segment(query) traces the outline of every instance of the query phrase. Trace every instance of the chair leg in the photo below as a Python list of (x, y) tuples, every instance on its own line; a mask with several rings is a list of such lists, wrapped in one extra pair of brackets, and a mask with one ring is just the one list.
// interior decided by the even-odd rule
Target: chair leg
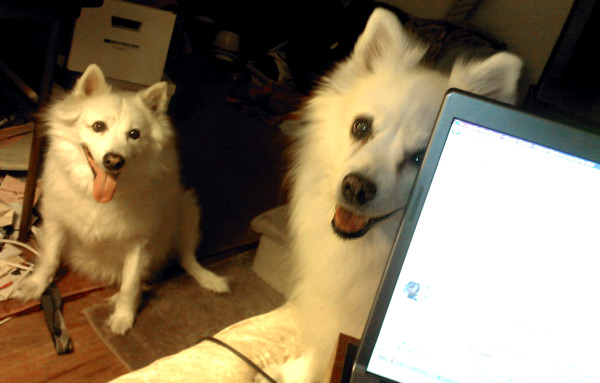
[[(32, 145), (26, 182), (25, 192), (22, 209), (19, 230), (19, 241), (26, 242), (29, 237), (29, 232), (32, 221), (32, 214), (33, 210), (35, 193), (37, 186), (37, 182), (41, 165), (43, 144), (44, 140), (41, 133), (42, 127), (40, 121), (36, 118), (33, 135)], [(56, 18), (51, 21), (43, 74), (40, 92), (39, 108), (44, 107), (50, 99), (54, 78), (54, 68), (56, 64), (58, 50), (57, 50), (60, 28), (60, 19)]]

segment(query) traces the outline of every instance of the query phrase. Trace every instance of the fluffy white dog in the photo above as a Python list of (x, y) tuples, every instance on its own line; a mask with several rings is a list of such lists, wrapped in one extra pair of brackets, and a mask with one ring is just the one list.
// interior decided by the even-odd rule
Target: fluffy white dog
[(123, 334), (132, 327), (141, 296), (140, 287), (144, 280), (164, 266), (171, 254), (177, 254), (179, 263), (203, 287), (216, 292), (225, 292), (229, 290), (227, 280), (203, 268), (196, 260), (195, 253), (200, 239), (199, 226), (200, 213), (193, 192), (183, 190), (180, 180), (180, 171), (173, 130), (166, 113), (168, 100), (166, 83), (161, 82), (137, 93), (112, 91), (99, 67), (91, 64), (65, 97), (50, 105), (43, 116), (48, 127), (49, 146), (46, 154), (41, 182), (43, 195), (41, 201), (42, 231), (40, 237), (40, 258), (33, 275), (22, 283), (19, 293), (22, 299), (38, 299), (52, 280), (61, 261), (70, 268), (98, 281), (120, 285), (120, 290), (113, 298), (115, 309), (108, 322), (113, 333)]
[(298, 280), (289, 303), (301, 332), (303, 352), (279, 366), (271, 366), (266, 370), (280, 383), (310, 383), (322, 381), (332, 357), (340, 332), (360, 339), (425, 149), (444, 95), (449, 88), (458, 88), (506, 102), (514, 102), (522, 61), (510, 53), (498, 53), (480, 62), (456, 62), (449, 76), (419, 65), (428, 47), (406, 34), (394, 13), (379, 8), (373, 12), (350, 57), (339, 65), (323, 79), (304, 109), (306, 128), (297, 144), (291, 178), (293, 182), (290, 217), (290, 230)]

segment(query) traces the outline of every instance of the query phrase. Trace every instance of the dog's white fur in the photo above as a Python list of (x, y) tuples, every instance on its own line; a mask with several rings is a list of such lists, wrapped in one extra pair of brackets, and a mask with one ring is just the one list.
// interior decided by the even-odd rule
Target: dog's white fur
[[(226, 280), (203, 268), (196, 260), (195, 253), (200, 239), (199, 226), (200, 212), (193, 192), (183, 190), (180, 180), (180, 170), (173, 129), (166, 114), (168, 101), (166, 82), (157, 83), (137, 93), (112, 91), (100, 68), (93, 64), (87, 68), (70, 93), (48, 107), (43, 117), (48, 127), (49, 146), (46, 155), (41, 179), (42, 195), (41, 203), (42, 229), (40, 237), (40, 258), (35, 271), (20, 287), (19, 294), (23, 300), (38, 299), (53, 278), (61, 261), (70, 268), (100, 282), (120, 285), (120, 290), (113, 298), (115, 309), (108, 322), (113, 333), (123, 334), (132, 327), (140, 299), (140, 285), (164, 266), (171, 254), (177, 254), (179, 263), (201, 286), (216, 292), (226, 292), (229, 288)], [(97, 166), (103, 167), (103, 158), (106, 153), (116, 153), (124, 158), (125, 164), (118, 175), (116, 190), (112, 199), (104, 204), (95, 200), (92, 193), (94, 176), (81, 144), (86, 144)], [(95, 132), (92, 125), (98, 121), (105, 121), (106, 131)], [(139, 131), (139, 138), (130, 137), (131, 130)]]
[[(517, 84), (522, 64), (520, 59), (510, 53), (498, 53), (480, 62), (457, 62), (449, 76), (418, 65), (428, 47), (405, 33), (394, 13), (377, 8), (371, 16), (350, 57), (335, 68), (323, 81), (305, 107), (306, 128), (299, 140), (291, 174), (293, 185), (291, 203), (290, 230), (298, 280), (289, 303), (300, 331), (304, 352), (280, 366), (270, 366), (267, 370), (280, 383), (312, 383), (321, 381), (332, 358), (339, 332), (359, 338), (362, 332), (418, 169), (418, 165), (413, 162), (414, 154), (426, 148), (443, 96), (449, 88), (459, 88), (510, 103), (515, 101)], [(392, 215), (376, 223), (360, 238), (344, 239), (332, 230), (332, 220), (337, 210), (340, 205), (360, 218)], [(373, 199), (363, 204), (353, 203), (344, 197), (342, 185), (345, 177), (352, 172), (372, 181), (376, 189)], [(350, 133), (356, 116), (372, 117), (372, 133), (365, 139), (357, 139)]]

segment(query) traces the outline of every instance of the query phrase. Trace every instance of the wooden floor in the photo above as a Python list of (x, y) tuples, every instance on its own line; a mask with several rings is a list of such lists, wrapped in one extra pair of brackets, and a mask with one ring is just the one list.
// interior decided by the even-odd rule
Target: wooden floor
[(83, 315), (82, 310), (87, 307), (101, 302), (106, 298), (114, 294), (116, 290), (109, 288), (90, 293), (73, 301), (64, 303), (63, 314), (74, 345), (74, 353), (65, 355), (57, 355), (41, 311), (15, 317), (0, 326), (0, 383), (26, 382), (31, 383), (45, 382), (76, 383), (104, 383), (128, 372), (126, 368), (106, 346), (96, 334)]

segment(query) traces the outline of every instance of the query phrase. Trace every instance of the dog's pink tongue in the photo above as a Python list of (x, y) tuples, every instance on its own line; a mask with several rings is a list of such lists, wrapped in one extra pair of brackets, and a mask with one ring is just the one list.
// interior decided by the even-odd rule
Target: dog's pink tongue
[(96, 177), (94, 179), (93, 192), (93, 196), (96, 201), (103, 203), (109, 202), (112, 199), (116, 189), (116, 176), (110, 173), (105, 172), (104, 170), (96, 166), (94, 169), (96, 173)]
[(334, 222), (337, 228), (342, 231), (348, 233), (352, 233), (357, 232), (365, 228), (368, 222), (368, 219), (360, 216), (342, 207), (338, 206), (335, 213), (334, 218)]

